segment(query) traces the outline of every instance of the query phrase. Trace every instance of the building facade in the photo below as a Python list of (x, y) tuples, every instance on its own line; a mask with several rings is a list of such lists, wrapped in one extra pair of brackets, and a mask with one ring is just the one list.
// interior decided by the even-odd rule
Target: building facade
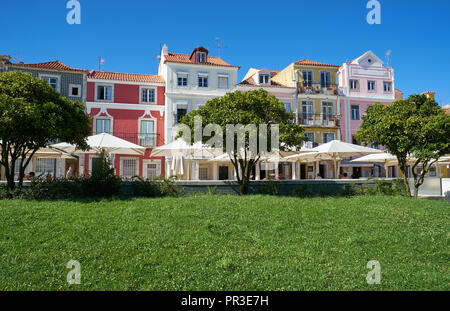
[[(151, 158), (150, 154), (153, 148), (164, 144), (165, 138), (165, 81), (161, 76), (155, 75), (120, 73), (97, 71), (91, 71), (87, 79), (87, 90), (86, 113), (92, 117), (92, 134), (108, 133), (122, 139), (147, 148), (144, 156), (115, 155), (113, 160), (117, 175), (128, 178), (139, 175), (145, 178), (150, 178), (164, 175), (165, 161), (164, 157)], [(98, 154), (84, 155), (80, 161), (80, 171), (87, 175), (91, 173)]]
[(325, 143), (336, 139), (340, 139), (340, 133), (339, 129), (341, 116), (340, 107), (338, 104), (338, 96), (336, 80), (336, 74), (339, 66), (322, 63), (304, 59), (291, 64), (276, 75), (271, 80), (277, 83), (297, 89), (297, 102), (294, 109), (297, 116), (298, 123), (305, 128), (305, 134), (311, 144), (314, 145)]
[[(0, 72), (6, 72), (21, 71), (36, 77), (43, 79), (48, 82), (51, 87), (57, 92), (68, 99), (82, 102), (86, 102), (87, 84), (87, 80), (88, 70), (73, 68), (59, 61), (55, 61), (39, 63), (12, 63), (10, 57), (5, 55), (0, 55)], [(64, 176), (69, 166), (76, 167), (76, 160), (70, 159), (53, 158), (48, 156), (36, 155), (32, 160), (24, 173), (35, 172), (36, 176), (44, 176), (49, 175)], [(16, 175), (19, 176), (18, 166), (16, 166)], [(3, 166), (2, 168), (1, 176), (4, 177)]]
[(236, 89), (237, 79), (237, 72), (240, 67), (231, 65), (218, 57), (210, 56), (208, 50), (202, 47), (195, 48), (191, 54), (182, 54), (169, 52), (168, 48), (165, 44), (162, 49), (158, 74), (166, 81), (165, 106), (166, 121), (165, 128), (165, 142), (168, 143), (172, 142), (177, 133), (175, 129), (177, 124), (181, 117), (193, 110), (203, 107), (208, 99), (222, 96)]
[(355, 135), (362, 122), (362, 115), (364, 115), (368, 107), (372, 106), (374, 103), (391, 104), (394, 100), (402, 97), (401, 91), (395, 90), (394, 69), (391, 67), (384, 66), (383, 61), (376, 56), (372, 51), (369, 51), (352, 61), (343, 64), (339, 69), (338, 75), (339, 91), (341, 96), (340, 105), (343, 117), (341, 121), (341, 132), (342, 140), (351, 143), (357, 143)]

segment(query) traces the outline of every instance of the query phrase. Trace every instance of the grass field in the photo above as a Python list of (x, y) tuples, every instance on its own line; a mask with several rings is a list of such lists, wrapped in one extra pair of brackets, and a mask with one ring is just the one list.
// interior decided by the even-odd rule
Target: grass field
[[(0, 201), (0, 290), (435, 290), (450, 290), (449, 255), (450, 204), (446, 202), (394, 197), (313, 198), (309, 199), (270, 197), (266, 196), (230, 197), (205, 195), (176, 198), (124, 200), (89, 202), (66, 202)], [(378, 260), (381, 266), (381, 285), (368, 285), (365, 279), (369, 270), (366, 266), (369, 260)], [(66, 263), (72, 259), (81, 263), (81, 285), (68, 285)]]

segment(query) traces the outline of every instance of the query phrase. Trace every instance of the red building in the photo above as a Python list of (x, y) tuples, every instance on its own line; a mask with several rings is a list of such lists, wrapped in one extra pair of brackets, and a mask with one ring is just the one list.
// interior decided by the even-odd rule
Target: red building
[[(164, 144), (164, 127), (165, 81), (161, 76), (155, 75), (118, 73), (109, 72), (91, 71), (88, 76), (87, 81), (86, 112), (93, 120), (92, 127), (93, 135), (107, 133), (147, 148), (144, 156), (126, 155), (115, 155), (113, 158), (116, 174), (128, 178), (138, 175), (145, 177), (152, 177), (164, 175), (164, 157), (151, 158), (150, 154), (153, 148)], [(90, 174), (98, 156), (94, 154), (87, 154), (80, 162), (80, 171), (86, 174)]]

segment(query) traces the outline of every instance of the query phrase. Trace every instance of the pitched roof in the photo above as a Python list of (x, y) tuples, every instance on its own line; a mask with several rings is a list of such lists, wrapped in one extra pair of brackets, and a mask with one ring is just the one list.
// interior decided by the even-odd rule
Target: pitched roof
[(165, 57), (165, 62), (183, 63), (190, 64), (204, 65), (215, 66), (229, 67), (240, 68), (240, 66), (233, 66), (229, 64), (222, 59), (218, 57), (207, 56), (207, 61), (203, 63), (200, 63), (191, 61), (191, 55), (184, 54), (174, 53), (169, 52)]
[(157, 75), (141, 74), (123, 73), (109, 72), (95, 71), (91, 71), (88, 76), (88, 77), (92, 79), (105, 80), (111, 80), (122, 81), (135, 82), (158, 83), (166, 83), (162, 76)]
[(11, 63), (10, 66), (24, 68), (30, 68), (43, 69), (59, 71), (72, 71), (79, 72), (88, 73), (88, 70), (82, 69), (73, 68), (62, 63), (63, 62), (57, 61), (52, 61), (50, 62), (36, 63), (32, 64), (18, 63)]
[(237, 85), (241, 86), (254, 87), (258, 87), (265, 88), (263, 87), (282, 88), (290, 88), (295, 89), (292, 87), (286, 86), (281, 84), (277, 82), (272, 80), (270, 82), (272, 83), (269, 85), (265, 85), (267, 84), (261, 85), (256, 83), (253, 78), (254, 74), (242, 81)]
[(306, 59), (302, 59), (294, 63), (294, 64), (299, 65), (315, 66), (326, 67), (334, 67), (338, 68), (341, 66), (337, 65), (334, 65), (322, 63)]

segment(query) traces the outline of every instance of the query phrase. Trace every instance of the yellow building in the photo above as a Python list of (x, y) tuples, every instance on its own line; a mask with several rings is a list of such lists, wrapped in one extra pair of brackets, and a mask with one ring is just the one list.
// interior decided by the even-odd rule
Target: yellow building
[(272, 81), (279, 83), (288, 87), (296, 87), (298, 91), (297, 107), (296, 111), (299, 124), (305, 127), (305, 134), (312, 143), (317, 144), (325, 143), (335, 139), (340, 139), (340, 109), (336, 77), (339, 66), (322, 63), (304, 59), (291, 64), (276, 75), (272, 77)]

